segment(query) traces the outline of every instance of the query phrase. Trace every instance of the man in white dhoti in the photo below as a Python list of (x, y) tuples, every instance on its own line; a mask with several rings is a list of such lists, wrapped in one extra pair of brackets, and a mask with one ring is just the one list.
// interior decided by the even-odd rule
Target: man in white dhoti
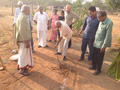
[[(57, 45), (55, 46), (55, 49), (58, 46), (58, 52), (55, 55), (61, 55), (62, 54), (63, 55), (63, 61), (65, 61), (66, 60), (67, 50), (68, 50), (68, 44), (72, 36), (72, 31), (69, 26), (65, 22), (62, 21), (56, 21), (56, 23), (55, 23), (57, 29), (59, 29), (60, 32), (60, 38), (59, 38), (59, 41), (57, 42)], [(63, 53), (62, 53), (63, 50)], [(59, 46), (58, 45), (59, 45)]]
[[(38, 11), (40, 11), (36, 13), (34, 17), (34, 21), (37, 25), (37, 30), (38, 44), (38, 48), (43, 47), (48, 47), (46, 43), (47, 39), (47, 21), (49, 25), (49, 18), (46, 12), (43, 12), (43, 7), (42, 6), (38, 6)], [(48, 28), (49, 30), (49, 26), (48, 24)]]
[(31, 34), (30, 25), (28, 17), (29, 13), (30, 15), (30, 10), (28, 6), (27, 5), (23, 5), (21, 9), (21, 12), (17, 19), (16, 23), (15, 24), (15, 32), (16, 42), (18, 46), (19, 51), (18, 66), (20, 74), (22, 74), (26, 76), (30, 74), (25, 70), (28, 68), (32, 68), (33, 66), (32, 52), (31, 47)]
[[(19, 1), (18, 4), (18, 8), (16, 8), (15, 13), (13, 27), (14, 25), (15, 24), (18, 17), (21, 11), (21, 7), (23, 6), (23, 2), (21, 1)], [(31, 13), (28, 17), (29, 19), (31, 32), (31, 36), (32, 36), (33, 23)], [(31, 37), (32, 52), (33, 50), (34, 52), (33, 43), (34, 45), (33, 41), (33, 38)]]

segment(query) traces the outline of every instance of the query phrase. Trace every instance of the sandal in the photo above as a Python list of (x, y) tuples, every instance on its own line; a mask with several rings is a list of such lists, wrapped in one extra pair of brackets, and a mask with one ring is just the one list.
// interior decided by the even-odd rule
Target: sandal
[(51, 42), (53, 40), (48, 40), (48, 42)]
[(62, 53), (56, 52), (55, 55), (62, 55)]
[(17, 70), (20, 70), (19, 66), (17, 66)]
[(40, 45), (37, 47), (40, 48), (42, 46)]
[(19, 73), (25, 76), (31, 75), (29, 74), (31, 73), (24, 71), (26, 70), (22, 71), (19, 71)]
[(30, 69), (28, 68), (23, 69), (26, 71), (27, 71)]

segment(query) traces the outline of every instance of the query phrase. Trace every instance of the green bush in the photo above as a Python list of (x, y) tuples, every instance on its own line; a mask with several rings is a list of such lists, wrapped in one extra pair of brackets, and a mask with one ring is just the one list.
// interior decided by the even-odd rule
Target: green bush
[(118, 40), (119, 46), (120, 48), (120, 37)]
[(77, 32), (77, 34), (83, 24), (85, 19), (85, 17), (84, 16), (88, 14), (88, 8), (84, 6), (82, 6), (82, 2), (78, 1), (80, 2), (75, 3), (72, 7), (72, 11), (79, 15), (79, 20), (75, 25), (74, 27)]

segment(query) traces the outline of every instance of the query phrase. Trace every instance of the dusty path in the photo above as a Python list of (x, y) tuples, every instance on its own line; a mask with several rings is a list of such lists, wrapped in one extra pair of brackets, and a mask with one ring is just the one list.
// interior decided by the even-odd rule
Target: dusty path
[[(85, 61), (81, 62), (78, 62), (77, 59), (78, 59), (80, 54), (81, 54), (80, 50), (81, 38), (79, 38), (73, 37), (73, 44), (71, 49), (69, 49), (66, 62), (62, 62), (62, 56), (59, 56), (60, 61), (61, 65), (57, 60), (57, 58), (54, 54), (56, 51), (53, 45), (55, 44), (53, 43), (48, 43), (49, 47), (47, 48), (37, 48), (37, 44), (36, 35), (37, 37), (36, 30), (36, 26), (34, 25), (33, 35), (34, 39), (34, 43), (35, 51), (33, 54), (34, 64), (34, 68), (30, 71), (31, 73), (31, 75), (27, 77), (20, 75), (16, 69), (17, 63), (16, 61), (10, 61), (8, 60), (11, 55), (11, 50), (13, 49), (12, 30), (11, 26), (13, 21), (13, 17), (11, 16), (10, 15), (10, 10), (8, 7), (6, 11), (5, 8), (1, 8), (0, 11), (0, 55), (6, 62), (6, 64), (4, 64), (6, 70), (0, 71), (0, 90), (120, 90), (120, 82), (114, 80), (114, 78), (109, 77), (107, 74), (108, 65), (104, 63), (103, 65), (102, 72), (99, 76), (94, 76), (91, 74), (95, 71), (92, 71), (88, 70), (87, 59), (87, 55)], [(118, 26), (120, 25), (115, 21), (119, 18), (117, 17), (112, 18), (112, 16), (110, 16), (114, 21), (116, 25), (115, 25), (113, 33), (113, 37), (115, 35), (119, 36), (118, 34), (120, 29)], [(105, 62), (108, 61), (112, 61), (113, 59), (113, 57), (112, 57), (107, 53), (105, 57)], [(113, 39), (115, 40), (118, 38), (116, 37)], [(49, 37), (49, 32), (51, 31), (48, 31), (48, 35)], [(117, 31), (118, 31), (118, 33), (114, 32)]]

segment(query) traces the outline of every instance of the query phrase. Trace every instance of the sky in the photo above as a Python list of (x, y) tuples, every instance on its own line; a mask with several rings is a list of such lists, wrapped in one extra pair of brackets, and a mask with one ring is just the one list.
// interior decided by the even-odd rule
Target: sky
[[(93, 1), (91, 0), (85, 0), (88, 1)], [(72, 0), (75, 1), (77, 0)]]

